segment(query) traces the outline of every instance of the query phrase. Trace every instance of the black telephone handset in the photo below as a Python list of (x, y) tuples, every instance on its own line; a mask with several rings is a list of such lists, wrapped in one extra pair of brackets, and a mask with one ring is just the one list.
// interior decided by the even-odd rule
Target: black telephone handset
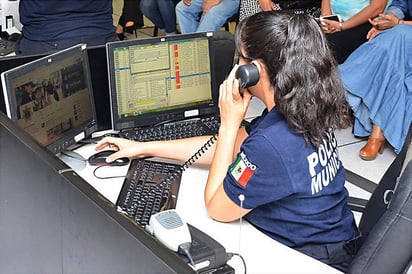
[(239, 66), (236, 72), (235, 77), (240, 80), (240, 88), (243, 89), (256, 85), (259, 80), (259, 71), (257, 67), (254, 63), (250, 63), (243, 65)]

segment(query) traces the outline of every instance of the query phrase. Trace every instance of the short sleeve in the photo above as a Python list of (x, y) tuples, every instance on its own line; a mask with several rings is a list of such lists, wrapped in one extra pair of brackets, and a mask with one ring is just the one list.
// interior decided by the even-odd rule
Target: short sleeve
[(231, 200), (239, 205), (239, 195), (242, 194), (246, 197), (243, 204), (243, 208), (251, 209), (264, 204), (279, 200), (291, 194), (293, 191), (290, 181), (290, 177), (281, 157), (275, 147), (270, 143), (264, 135), (255, 135), (245, 140), (235, 161), (229, 168), (224, 181), (224, 190)]

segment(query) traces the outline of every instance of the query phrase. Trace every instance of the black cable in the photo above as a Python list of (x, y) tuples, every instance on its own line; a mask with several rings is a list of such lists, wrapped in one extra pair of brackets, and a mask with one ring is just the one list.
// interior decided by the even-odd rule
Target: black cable
[(338, 145), (339, 148), (344, 147), (346, 146), (355, 144), (360, 143), (365, 141), (365, 139), (361, 140), (355, 141), (349, 143), (341, 144), (343, 145)]
[(205, 142), (205, 144), (187, 160), (182, 166), (182, 171), (184, 171), (196, 162), (216, 141), (217, 139), (217, 134), (212, 135), (209, 140)]
[(101, 177), (96, 174), (96, 171), (101, 168), (103, 167), (107, 167), (109, 165), (101, 165), (103, 166), (98, 166), (94, 169), (93, 174), (97, 179), (109, 179), (120, 178), (124, 178), (127, 176), (115, 176)]
[(189, 260), (191, 265), (195, 268), (196, 266), (192, 257), (190, 253), (191, 243), (192, 242), (186, 242), (188, 243), (183, 243), (178, 246), (178, 253), (186, 256)]
[(226, 253), (229, 261), (233, 256), (238, 256), (241, 260), (243, 264), (244, 268), (244, 274), (248, 273), (247, 272), (247, 270), (246, 263), (243, 257), (238, 253), (232, 253), (228, 252), (229, 253)]
[(217, 138), (217, 134), (215, 134), (209, 138), (205, 143), (202, 147), (201, 147), (181, 166), (177, 170), (167, 177), (162, 181), (154, 186), (154, 187), (150, 189), (150, 193), (164, 186), (165, 185), (168, 187), (174, 180), (177, 176), (182, 174), (182, 172), (189, 168), (192, 165), (214, 144), (216, 142)]

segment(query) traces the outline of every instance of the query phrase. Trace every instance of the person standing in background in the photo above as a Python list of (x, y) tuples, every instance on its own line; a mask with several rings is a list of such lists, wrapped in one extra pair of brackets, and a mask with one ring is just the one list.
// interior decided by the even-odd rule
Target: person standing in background
[(239, 0), (181, 0), (176, 7), (176, 15), (180, 27), (181, 33), (187, 33), (211, 31), (217, 31), (224, 25), (227, 20), (239, 11)]
[(113, 9), (111, 0), (61, 0), (57, 1), (33, 0), (20, 0), (19, 7), (19, 11), (20, 21), (23, 26), (22, 31), (22, 36), (17, 43), (15, 51), (17, 55), (28, 55), (46, 53), (61, 50), (80, 43), (85, 43), (89, 46), (104, 45), (105, 43), (118, 40), (113, 23)]

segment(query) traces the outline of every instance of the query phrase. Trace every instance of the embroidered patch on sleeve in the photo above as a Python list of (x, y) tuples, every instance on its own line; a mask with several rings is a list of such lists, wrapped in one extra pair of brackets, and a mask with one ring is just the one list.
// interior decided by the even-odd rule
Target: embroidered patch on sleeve
[(231, 174), (235, 179), (241, 187), (246, 187), (246, 186), (250, 179), (253, 175), (256, 169), (256, 166), (250, 162), (249, 161), (246, 156), (242, 151), (230, 169)]

